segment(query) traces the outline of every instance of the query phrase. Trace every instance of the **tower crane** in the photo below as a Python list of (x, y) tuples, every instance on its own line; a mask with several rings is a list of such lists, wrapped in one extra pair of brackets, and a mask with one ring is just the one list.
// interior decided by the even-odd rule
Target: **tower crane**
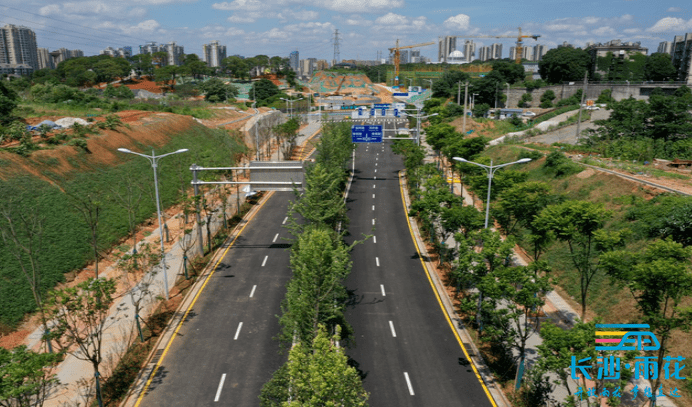
[(395, 47), (389, 49), (390, 53), (394, 53), (395, 76), (394, 81), (394, 86), (398, 86), (399, 82), (399, 76), (400, 54), (400, 49), (405, 49), (414, 48), (431, 45), (433, 45), (437, 42), (430, 42), (412, 45), (404, 46), (399, 46), (399, 40), (397, 39)]
[(542, 35), (523, 35), (521, 27), (518, 27), (518, 36), (511, 35), (491, 36), (487, 36), (483, 35), (479, 36), (464, 36), (458, 35), (452, 37), (461, 38), (517, 38), (516, 47), (515, 58), (515, 62), (520, 65), (523, 52), (523, 38), (532, 38), (536, 41)]

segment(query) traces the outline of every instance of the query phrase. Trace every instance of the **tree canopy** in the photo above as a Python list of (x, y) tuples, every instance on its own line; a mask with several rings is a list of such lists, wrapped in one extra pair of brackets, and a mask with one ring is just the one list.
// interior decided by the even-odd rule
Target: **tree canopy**
[(581, 81), (591, 62), (591, 58), (587, 52), (579, 48), (559, 47), (548, 51), (539, 63), (539, 72), (542, 78), (549, 83), (561, 83), (567, 81)]

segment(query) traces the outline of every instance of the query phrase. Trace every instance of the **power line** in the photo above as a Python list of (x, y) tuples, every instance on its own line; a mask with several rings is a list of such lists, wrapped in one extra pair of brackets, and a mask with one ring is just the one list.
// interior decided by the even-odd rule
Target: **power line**
[(101, 30), (96, 28), (80, 25), (75, 23), (57, 19), (47, 16), (45, 16), (35, 13), (19, 9), (8, 5), (0, 4), (2, 6), (14, 10), (21, 12), (48, 19), (80, 27), (85, 28), (92, 31), (97, 31), (105, 34), (118, 36), (130, 38), (140, 41), (147, 42), (151, 40), (143, 40), (143, 39), (123, 34)]

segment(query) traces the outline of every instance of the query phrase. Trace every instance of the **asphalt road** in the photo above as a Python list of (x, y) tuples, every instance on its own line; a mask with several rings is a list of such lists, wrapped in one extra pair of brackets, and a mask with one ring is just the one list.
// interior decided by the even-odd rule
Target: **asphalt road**
[(271, 378), (272, 373), (284, 363), (288, 356), (279, 354), (279, 343), (273, 339), (279, 332), (280, 328), (276, 315), (280, 314), (280, 304), (285, 295), (285, 286), (290, 278), (288, 243), (281, 239), (289, 237), (289, 233), (282, 225), (286, 216), (288, 202), (293, 196), (293, 192), (277, 192), (264, 205), (248, 225), (224, 258), (180, 330), (141, 404), (143, 406), (258, 406), (261, 387)]
[[(403, 168), (402, 159), (391, 152), (391, 140), (381, 144), (359, 145), (356, 151), (355, 175), (348, 199), (350, 223), (348, 240), (361, 239), (363, 234), (373, 234), (374, 237), (355, 247), (352, 253), (353, 269), (346, 282), (347, 289), (352, 293), (352, 301), (347, 310), (346, 318), (354, 328), (356, 345), (347, 352), (364, 377), (364, 387), (370, 394), (369, 405), (374, 406), (492, 406), (457, 341), (436, 298), (419, 259), (407, 225), (398, 179), (398, 171)], [(382, 121), (391, 130), (395, 125), (394, 121)]]

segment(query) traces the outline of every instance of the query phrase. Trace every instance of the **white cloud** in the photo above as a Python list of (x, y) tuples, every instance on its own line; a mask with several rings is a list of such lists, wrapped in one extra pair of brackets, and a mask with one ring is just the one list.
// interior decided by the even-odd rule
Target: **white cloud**
[(294, 20), (303, 21), (314, 20), (319, 18), (319, 13), (315, 11), (307, 10), (303, 10), (295, 11), (287, 9), (277, 15), (278, 18), (282, 20)]
[(377, 18), (375, 21), (376, 24), (382, 25), (395, 26), (399, 26), (408, 25), (409, 19), (403, 15), (395, 14), (390, 12), (385, 15)]
[(347, 19), (343, 21), (348, 25), (353, 26), (368, 26), (372, 24), (372, 21), (361, 19)]
[(456, 30), (463, 31), (467, 31), (470, 26), (470, 16), (463, 14), (458, 14), (458, 15), (450, 17), (446, 20), (445, 20), (443, 24), (446, 28)]
[(671, 7), (667, 9), (667, 12), (680, 12), (685, 11), (682, 8), (678, 7)]
[(47, 16), (56, 14), (60, 13), (60, 6), (56, 5), (49, 5), (43, 7), (39, 9), (39, 14), (43, 16)]
[(313, 6), (346, 13), (359, 13), (364, 12), (371, 13), (389, 10), (403, 7), (406, 3), (402, 0), (317, 0), (319, 1), (305, 2)]
[(146, 15), (147, 14), (147, 10), (145, 8), (138, 7), (131, 9), (128, 13), (128, 17), (140, 18)]
[(160, 25), (156, 20), (150, 19), (151, 20), (146, 20), (142, 22), (130, 28), (134, 31), (147, 31), (151, 32), (155, 30), (160, 27)]
[(646, 29), (647, 32), (657, 33), (668, 32), (678, 32), (687, 31), (692, 29), (692, 19), (687, 21), (683, 19), (679, 18), (670, 17), (666, 17), (657, 21), (653, 26)]
[(623, 32), (627, 34), (636, 34), (641, 33), (642, 30), (638, 28), (632, 28), (628, 29), (624, 29)]
[(558, 32), (571, 31), (583, 31), (585, 27), (582, 25), (575, 24), (559, 23), (552, 23), (545, 26), (544, 27), (545, 30)]
[(228, 22), (241, 24), (246, 23), (252, 23), (256, 21), (256, 19), (248, 16), (243, 16), (235, 14), (227, 18)]
[(603, 26), (590, 31), (590, 33), (594, 35), (601, 36), (616, 36), (617, 34), (616, 30), (615, 30), (611, 27), (607, 26)]
[(215, 3), (212, 6), (213, 9), (234, 11), (238, 10), (247, 11), (259, 11), (266, 7), (261, 1), (257, 0), (235, 0), (231, 2)]

